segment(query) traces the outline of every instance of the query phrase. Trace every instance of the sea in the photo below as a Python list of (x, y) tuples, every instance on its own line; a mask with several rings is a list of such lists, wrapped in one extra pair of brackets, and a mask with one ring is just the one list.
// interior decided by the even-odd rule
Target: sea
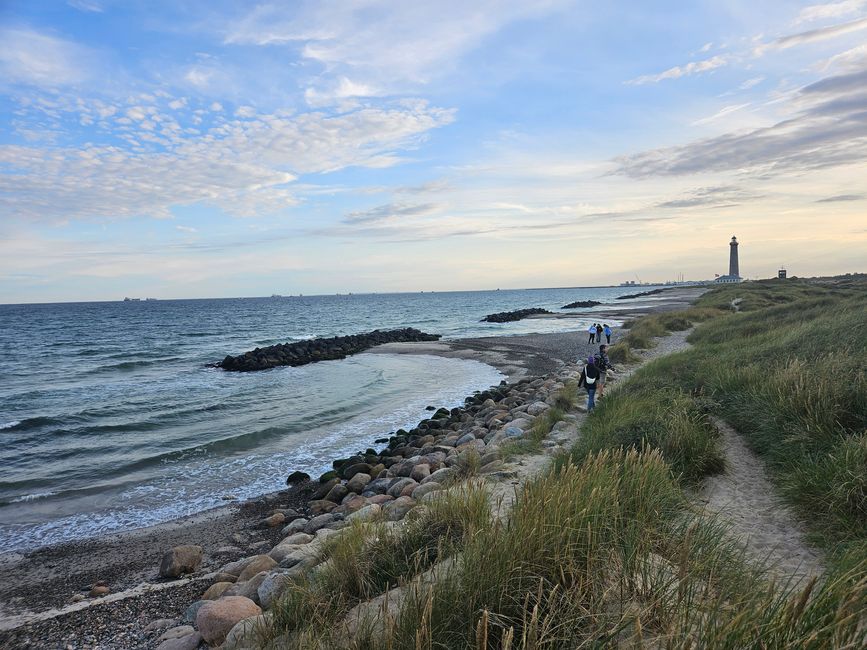
[(504, 378), (495, 368), (479, 362), (422, 355), (359, 354), (344, 359), (250, 373), (231, 373), (207, 366), (227, 355), (278, 343), (410, 326), (451, 339), (587, 329), (588, 319), (534, 319), (502, 324), (480, 323), (485, 314), (537, 306), (559, 312), (564, 304), (578, 300), (608, 302), (631, 290), (615, 287), (215, 299), (0, 305), (0, 552), (23, 551), (82, 538), (145, 527), (281, 489), (289, 472), (300, 469), (314, 476), (330, 468), (331, 460), (369, 447), (398, 428), (411, 428), (427, 415), (426, 406), (458, 407), (467, 395), (499, 383)]

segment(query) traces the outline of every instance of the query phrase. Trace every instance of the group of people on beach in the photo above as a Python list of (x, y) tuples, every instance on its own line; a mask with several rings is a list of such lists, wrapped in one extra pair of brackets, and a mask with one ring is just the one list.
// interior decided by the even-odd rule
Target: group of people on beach
[[(598, 398), (602, 398), (607, 377), (609, 372), (614, 370), (607, 354), (608, 344), (600, 344), (598, 353), (588, 357), (579, 379), (578, 386), (586, 388), (588, 395), (587, 412), (591, 411), (595, 406), (598, 390)], [(610, 341), (610, 330), (606, 324), (605, 328), (609, 343)]]
[(608, 324), (593, 323), (588, 329), (589, 337), (588, 344), (593, 343), (595, 338), (595, 343), (601, 343), (601, 337), (603, 333), (606, 337), (606, 342), (610, 345), (612, 331)]

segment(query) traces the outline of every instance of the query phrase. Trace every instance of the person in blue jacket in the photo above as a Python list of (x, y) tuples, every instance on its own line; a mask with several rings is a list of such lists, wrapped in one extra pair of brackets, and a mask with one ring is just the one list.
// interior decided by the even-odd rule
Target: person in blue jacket
[(611, 341), (612, 329), (606, 324), (604, 324), (604, 330), (603, 330), (606, 337), (606, 341), (609, 345)]

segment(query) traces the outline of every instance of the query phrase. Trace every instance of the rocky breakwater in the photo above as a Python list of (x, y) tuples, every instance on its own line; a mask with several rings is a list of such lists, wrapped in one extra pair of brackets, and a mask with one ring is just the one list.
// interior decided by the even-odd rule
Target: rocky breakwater
[(589, 300), (584, 301), (576, 301), (563, 306), (562, 309), (587, 308), (597, 306), (603, 304), (598, 301)]
[[(312, 578), (328, 564), (324, 541), (334, 535), (352, 534), (352, 522), (383, 522), (388, 526), (397, 526), (411, 511), (438, 497), (439, 492), (472, 476), (489, 476), (505, 481), (517, 475), (505, 467), (501, 447), (506, 443), (549, 433), (538, 429), (551, 426), (544, 413), (557, 403), (565, 381), (576, 377), (577, 370), (541, 378), (526, 378), (514, 384), (502, 384), (467, 398), (462, 408), (439, 409), (411, 430), (397, 430), (387, 440), (388, 445), (378, 451), (372, 448), (332, 463), (333, 468), (311, 483), (303, 472), (292, 472), (286, 483), (303, 485), (307, 491), (307, 507), (301, 511), (274, 509), (258, 525), (263, 528), (280, 529), (280, 541), (270, 548), (259, 548), (255, 554), (226, 564), (207, 577), (210, 584), (198, 600), (190, 604), (182, 619), (153, 622), (167, 629), (160, 638), (159, 650), (193, 649), (203, 641), (210, 646), (230, 650), (260, 647), (259, 635), (269, 627), (275, 605), (293, 584)], [(164, 576), (194, 570), (197, 548), (176, 548), (166, 554)], [(543, 446), (555, 446), (554, 440), (543, 440)]]
[(548, 310), (541, 308), (530, 308), (512, 311), (490, 314), (484, 317), (480, 322), (487, 322), (500, 323), (516, 321), (536, 315), (549, 314), (553, 313)]
[(377, 330), (364, 334), (315, 339), (281, 344), (252, 350), (236, 356), (227, 356), (221, 361), (212, 365), (228, 371), (246, 372), (269, 369), (280, 366), (298, 366), (319, 361), (341, 359), (385, 343), (403, 342), (438, 341), (441, 335), (428, 334), (413, 328), (404, 328), (395, 330)]

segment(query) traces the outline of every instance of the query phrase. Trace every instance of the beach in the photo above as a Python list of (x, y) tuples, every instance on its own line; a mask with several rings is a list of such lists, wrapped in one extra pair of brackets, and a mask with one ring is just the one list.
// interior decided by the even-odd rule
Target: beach
[[(215, 571), (225, 563), (270, 549), (281, 539), (281, 527), (265, 527), (262, 519), (276, 510), (295, 510), (306, 515), (311, 484), (302, 484), (287, 490), (270, 493), (242, 503), (234, 503), (155, 526), (50, 546), (27, 554), (9, 553), (0, 558), (6, 579), (0, 587), (3, 625), (0, 641), (11, 647), (136, 648), (156, 647), (154, 635), (144, 630), (154, 619), (178, 619), (206, 588)], [(361, 353), (435, 356), (476, 360), (495, 367), (512, 383), (552, 374), (598, 350), (597, 343), (588, 344), (585, 331), (513, 336), (481, 337), (432, 342), (386, 344)], [(680, 308), (705, 291), (703, 287), (673, 289), (646, 300), (637, 299), (626, 304), (610, 304), (610, 314), (596, 310), (591, 313), (597, 320), (621, 320)], [(202, 567), (190, 578), (169, 582), (158, 577), (159, 562), (166, 551), (183, 543), (203, 546)], [(88, 591), (99, 581), (111, 589), (107, 598), (86, 598)], [(555, 317), (587, 320), (588, 314), (579, 310)]]

